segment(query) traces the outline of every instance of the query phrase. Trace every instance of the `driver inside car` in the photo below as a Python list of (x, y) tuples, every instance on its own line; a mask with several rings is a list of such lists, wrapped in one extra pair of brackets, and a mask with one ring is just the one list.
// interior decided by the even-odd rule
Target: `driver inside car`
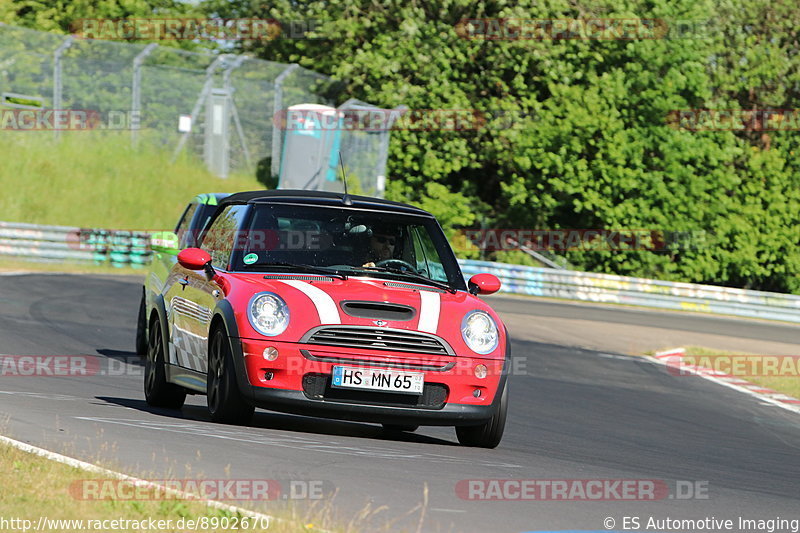
[(367, 261), (361, 266), (366, 267), (375, 267), (377, 262), (394, 258), (395, 250), (397, 243), (397, 235), (391, 234), (380, 228), (375, 228), (369, 238), (369, 247), (367, 257)]

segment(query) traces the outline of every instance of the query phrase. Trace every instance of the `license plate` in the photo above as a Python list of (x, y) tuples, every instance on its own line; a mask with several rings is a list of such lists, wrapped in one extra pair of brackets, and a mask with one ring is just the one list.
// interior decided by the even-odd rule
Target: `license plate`
[(391, 370), (356, 367), (333, 366), (332, 387), (393, 392), (419, 395), (423, 393), (424, 374), (393, 371)]

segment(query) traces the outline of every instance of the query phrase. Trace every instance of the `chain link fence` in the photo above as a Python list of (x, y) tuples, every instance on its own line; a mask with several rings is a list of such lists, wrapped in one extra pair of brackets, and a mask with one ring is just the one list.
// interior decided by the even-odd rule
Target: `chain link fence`
[[(146, 140), (171, 148), (175, 157), (185, 149), (202, 157), (210, 170), (223, 178), (231, 172), (258, 173), (263, 177), (278, 176), (283, 136), (279, 117), (281, 111), (298, 104), (319, 104), (334, 106), (336, 101), (344, 100), (339, 83), (326, 76), (298, 66), (262, 60), (240, 55), (193, 52), (158, 45), (85, 39), (0, 24), (0, 108), (31, 108), (90, 111), (100, 118), (100, 129), (129, 129), (132, 144)], [(364, 192), (382, 192), (389, 138), (389, 130), (368, 135), (358, 131), (342, 131), (341, 149), (345, 160), (357, 166), (358, 178)]]

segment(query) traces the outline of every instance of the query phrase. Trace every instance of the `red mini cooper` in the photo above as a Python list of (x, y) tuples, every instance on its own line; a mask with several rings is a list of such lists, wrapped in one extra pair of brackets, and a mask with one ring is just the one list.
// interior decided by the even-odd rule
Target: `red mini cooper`
[(381, 424), (389, 431), (413, 431), (420, 425), (454, 425), (460, 444), (495, 448), (502, 438), (508, 404), (507, 379), (510, 351), (505, 327), (495, 312), (475, 295), (494, 293), (501, 284), (492, 274), (478, 274), (466, 283), (440, 225), (431, 214), (412, 206), (380, 199), (324, 192), (280, 190), (237, 193), (222, 200), (196, 247), (181, 251), (163, 286), (146, 288), (147, 348), (144, 383), (146, 401), (153, 406), (181, 408), (187, 394), (205, 394), (212, 421), (247, 424), (255, 408)]

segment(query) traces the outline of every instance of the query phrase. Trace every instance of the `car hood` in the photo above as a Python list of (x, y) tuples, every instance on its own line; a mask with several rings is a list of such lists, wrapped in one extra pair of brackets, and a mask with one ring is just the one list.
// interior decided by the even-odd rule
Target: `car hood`
[(500, 331), (501, 341), (496, 351), (486, 356), (502, 356), (505, 350), (504, 326), (492, 309), (479, 298), (465, 291), (449, 292), (418, 283), (366, 277), (349, 277), (345, 280), (317, 275), (290, 275), (274, 273), (244, 274), (228, 274), (230, 280), (229, 299), (238, 300), (234, 308), (242, 313), (237, 318), (242, 336), (261, 337), (249, 324), (246, 314), (250, 299), (256, 294), (265, 291), (275, 293), (285, 300), (290, 310), (290, 325), (280, 337), (280, 341), (301, 342), (312, 329), (323, 325), (362, 326), (416, 331), (441, 337), (451, 346), (456, 354), (476, 356), (466, 345), (461, 334), (462, 321), (467, 313), (474, 310), (484, 310), (494, 319)]

